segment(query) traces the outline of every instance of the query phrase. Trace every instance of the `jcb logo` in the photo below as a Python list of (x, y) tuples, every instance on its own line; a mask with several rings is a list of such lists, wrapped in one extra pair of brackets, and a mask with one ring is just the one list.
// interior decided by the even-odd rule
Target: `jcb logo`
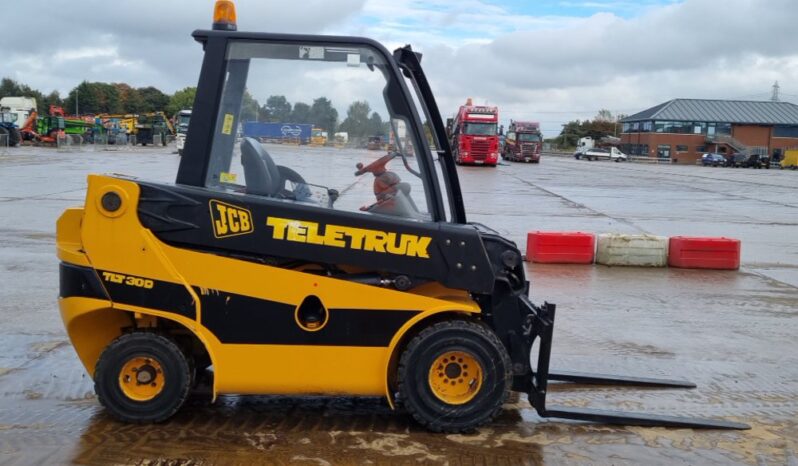
[(214, 234), (216, 238), (221, 238), (251, 233), (253, 230), (252, 217), (249, 210), (215, 200), (210, 200), (210, 208)]

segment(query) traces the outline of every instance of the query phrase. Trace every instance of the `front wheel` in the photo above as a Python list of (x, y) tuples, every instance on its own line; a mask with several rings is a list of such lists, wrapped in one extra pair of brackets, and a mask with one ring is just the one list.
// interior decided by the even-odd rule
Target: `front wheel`
[(494, 419), (508, 396), (511, 385), (511, 363), (506, 350), (493, 331), (481, 323), (461, 320), (453, 320), (439, 323), (426, 328), (411, 340), (400, 359), (397, 376), (399, 401), (414, 419), (431, 431), (456, 433), (472, 430)]
[(108, 345), (99, 358), (94, 374), (95, 390), (102, 405), (115, 417), (123, 422), (140, 423), (152, 423), (166, 420), (179, 410), (187, 398), (191, 384), (191, 365), (179, 347), (171, 339), (153, 333), (135, 332), (121, 336)]

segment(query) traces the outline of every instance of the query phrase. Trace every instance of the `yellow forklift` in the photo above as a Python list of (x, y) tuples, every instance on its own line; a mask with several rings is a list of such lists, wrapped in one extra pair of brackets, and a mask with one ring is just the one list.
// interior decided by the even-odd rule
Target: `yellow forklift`
[[(174, 184), (153, 182), (117, 175), (89, 175), (85, 205), (66, 210), (57, 222), (57, 250), (60, 261), (60, 312), (74, 348), (94, 383), (99, 402), (118, 420), (138, 423), (164, 421), (180, 409), (201, 374), (212, 374), (212, 395), (248, 394), (381, 396), (432, 431), (464, 432), (489, 422), (498, 414), (511, 391), (525, 393), (540, 416), (619, 424), (741, 429), (749, 427), (736, 422), (546, 406), (548, 381), (694, 388), (691, 382), (553, 371), (549, 369), (555, 305), (531, 303), (521, 254), (515, 244), (484, 225), (467, 222), (454, 161), (439, 111), (420, 65), (421, 56), (407, 45), (391, 53), (378, 43), (365, 38), (237, 32), (233, 2), (218, 0), (212, 29), (192, 33), (205, 50), (189, 132)], [(272, 94), (299, 101), (323, 94), (342, 108), (365, 99), (396, 134), (405, 134), (389, 153), (335, 150), (323, 155), (298, 146), (266, 144), (236, 135), (245, 94), (264, 100)], [(431, 122), (435, 149), (426, 143), (423, 120)]]

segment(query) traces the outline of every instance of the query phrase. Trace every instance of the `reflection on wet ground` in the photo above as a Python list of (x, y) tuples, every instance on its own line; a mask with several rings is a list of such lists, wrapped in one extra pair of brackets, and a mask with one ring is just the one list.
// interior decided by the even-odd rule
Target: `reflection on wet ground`
[(334, 397), (222, 397), (213, 405), (200, 393), (172, 420), (155, 426), (124, 425), (110, 419), (97, 404), (89, 377), (84, 372), (62, 330), (56, 305), (57, 269), (53, 249), (55, 219), (64, 207), (82, 202), (86, 173), (114, 171), (163, 180), (172, 179), (178, 157), (152, 148), (132, 152), (59, 154), (47, 150), (24, 148), (0, 159), (0, 168), (20, 182), (0, 186), (0, 214), (7, 220), (0, 228), (0, 452), (0, 464), (120, 464), (145, 465), (270, 464), (727, 464), (798, 464), (798, 288), (798, 249), (782, 230), (796, 220), (795, 173), (590, 163), (548, 157), (539, 165), (502, 165), (496, 169), (460, 168), (470, 219), (491, 225), (523, 245), (525, 231), (562, 229), (708, 235), (723, 231), (743, 238), (744, 266), (740, 272), (541, 265), (528, 265), (534, 300), (557, 302), (558, 312), (552, 363), (554, 368), (689, 379), (699, 384), (695, 390), (629, 389), (552, 386), (551, 402), (565, 405), (720, 418), (751, 423), (751, 431), (704, 431), (681, 429), (611, 427), (539, 418), (522, 395), (510, 402), (496, 422), (469, 435), (431, 434), (421, 429), (401, 413), (392, 412), (383, 400)]

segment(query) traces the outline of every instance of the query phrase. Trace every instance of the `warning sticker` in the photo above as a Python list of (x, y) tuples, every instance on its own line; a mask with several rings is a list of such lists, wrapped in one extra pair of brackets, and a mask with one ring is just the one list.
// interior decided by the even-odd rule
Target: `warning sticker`
[(222, 130), (222, 134), (228, 135), (232, 134), (233, 125), (234, 121), (234, 117), (233, 114), (227, 113), (224, 117)]
[(219, 178), (221, 183), (236, 183), (237, 179), (237, 175), (235, 173), (221, 172)]

